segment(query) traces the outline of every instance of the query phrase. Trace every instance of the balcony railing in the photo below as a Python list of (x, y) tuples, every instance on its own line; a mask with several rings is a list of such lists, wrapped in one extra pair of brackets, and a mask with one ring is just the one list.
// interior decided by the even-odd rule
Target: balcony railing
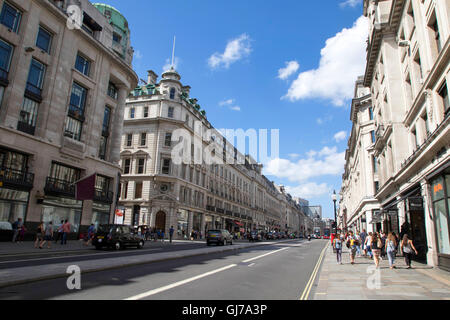
[(10, 186), (8, 187), (23, 189), (28, 190), (32, 189), (34, 180), (34, 174), (23, 171), (11, 169), (4, 167), (0, 167), (0, 180), (4, 186)]
[(28, 134), (33, 135), (35, 134), (35, 126), (31, 125), (26, 122), (19, 121), (17, 126), (17, 130), (21, 131)]
[(225, 213), (227, 214), (225, 215), (232, 216), (232, 211), (228, 210), (227, 209)]
[(206, 208), (207, 211), (213, 211), (214, 212), (215, 211), (215, 207), (213, 206), (207, 205)]
[(216, 212), (218, 213), (222, 213), (223, 214), (224, 213), (224, 209), (218, 208), (216, 208)]
[(49, 177), (47, 177), (46, 184), (44, 190), (46, 194), (57, 195), (61, 195), (71, 197), (75, 197), (75, 184), (72, 184), (72, 182)]
[(95, 189), (95, 192), (94, 201), (98, 201), (100, 202), (107, 203), (111, 204), (113, 201), (113, 192), (109, 191), (105, 191), (100, 189)]

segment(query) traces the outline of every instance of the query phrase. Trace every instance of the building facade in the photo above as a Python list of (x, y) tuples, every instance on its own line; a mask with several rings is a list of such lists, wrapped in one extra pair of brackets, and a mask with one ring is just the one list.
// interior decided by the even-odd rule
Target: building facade
[[(8, 224), (22, 217), (28, 230), (33, 233), (39, 221), (53, 221), (54, 225), (66, 219), (72, 224), (72, 237), (76, 237), (92, 223), (109, 223), (114, 216), (115, 202), (120, 170), (119, 163), (120, 146), (125, 100), (131, 88), (135, 87), (138, 79), (131, 66), (133, 53), (129, 39), (130, 32), (124, 17), (114, 8), (99, 4), (94, 6), (87, 0), (72, 1), (22, 0), (0, 1), (0, 104), (0, 221)], [(93, 201), (76, 201), (73, 182), (96, 173), (96, 195)], [(116, 34), (118, 29), (122, 30), (120, 38)]]
[[(279, 191), (274, 184), (261, 174), (262, 166), (249, 156), (241, 154), (224, 136), (211, 125), (196, 99), (190, 97), (190, 87), (182, 84), (180, 75), (172, 68), (162, 74), (161, 81), (157, 81), (158, 76), (152, 71), (148, 71), (148, 79), (145, 85), (137, 87), (127, 99), (121, 153), (122, 180), (120, 198), (121, 209), (118, 213), (121, 222), (134, 226), (145, 225), (167, 232), (173, 225), (176, 238), (186, 238), (194, 231), (200, 232), (204, 235), (207, 230), (221, 228), (237, 233), (243, 233), (255, 229), (300, 232), (298, 216), (303, 214), (293, 201), (287, 201), (287, 195)], [(172, 156), (172, 151), (180, 145), (178, 133), (181, 129), (187, 136), (182, 144), (189, 159), (178, 164)], [(202, 160), (206, 149), (212, 161), (208, 163)]]
[[(379, 226), (374, 230), (393, 231), (402, 235), (407, 234), (412, 238), (419, 253), (416, 258), (424, 261), (428, 264), (450, 270), (449, 213), (450, 153), (450, 104), (448, 94), (450, 59), (449, 41), (450, 29), (450, 3), (444, 0), (388, 0), (382, 1), (364, 0), (364, 14), (370, 21), (367, 62), (363, 85), (370, 89), (375, 127), (372, 146), (368, 149), (376, 161), (377, 173), (374, 177), (375, 189), (374, 194), (380, 207), (379, 214), (372, 218)], [(345, 208), (354, 206), (344, 200), (341, 204), (341, 217)], [(343, 190), (343, 197), (349, 199), (347, 193), (355, 192), (352, 188)], [(350, 173), (348, 180), (356, 178)], [(349, 221), (348, 215), (345, 220)]]

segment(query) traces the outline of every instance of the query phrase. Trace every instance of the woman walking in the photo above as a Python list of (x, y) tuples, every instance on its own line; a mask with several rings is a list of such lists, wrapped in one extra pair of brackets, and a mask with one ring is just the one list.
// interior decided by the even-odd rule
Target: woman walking
[[(43, 221), (41, 221), (38, 226), (37, 229), (36, 238), (34, 246), (36, 248), (38, 248), (38, 246), (43, 240), (44, 226)], [(43, 247), (39, 246), (40, 249), (43, 249), (41, 248)]]
[(367, 253), (371, 260), (372, 258), (371, 244), (372, 240), (373, 234), (372, 232), (369, 232), (369, 234), (366, 238), (365, 246), (366, 246)]
[(374, 261), (377, 268), (379, 267), (380, 257), (381, 252), (382, 244), (380, 237), (378, 233), (374, 233), (372, 236), (371, 242), (370, 245), (372, 252)]
[(404, 234), (401, 244), (401, 250), (403, 253), (405, 260), (406, 265), (408, 266), (407, 269), (411, 269), (411, 262), (412, 256), (413, 250), (417, 256), (418, 252), (414, 246), (413, 243), (413, 241), (409, 239), (407, 234)]
[(337, 234), (333, 241), (333, 247), (335, 250), (337, 257), (337, 263), (342, 265), (342, 242), (341, 238), (339, 234)]
[(395, 260), (397, 248), (397, 241), (395, 235), (394, 237), (394, 233), (389, 233), (385, 244), (386, 252), (389, 262), (390, 269), (396, 268), (395, 264)]
[(350, 250), (350, 258), (352, 266), (354, 264), (355, 264), (356, 246), (356, 240), (354, 236), (352, 231), (350, 231), (346, 242), (347, 248), (351, 249)]

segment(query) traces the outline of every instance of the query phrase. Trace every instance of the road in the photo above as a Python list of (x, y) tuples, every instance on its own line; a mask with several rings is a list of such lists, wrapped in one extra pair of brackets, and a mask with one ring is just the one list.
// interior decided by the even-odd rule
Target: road
[[(67, 278), (62, 278), (30, 283), (0, 289), (0, 299), (53, 299), (122, 300), (126, 299), (137, 300), (284, 300), (295, 300), (312, 297), (310, 276), (320, 270), (316, 267), (327, 241), (317, 240), (310, 241), (295, 240), (287, 242), (274, 242), (266, 245), (234, 251), (156, 262), (143, 265), (91, 273), (81, 275), (81, 290), (69, 290), (66, 284)], [(71, 263), (76, 264), (77, 259), (89, 257), (61, 257), (57, 259), (72, 259)], [(135, 250), (105, 254), (130, 254)], [(38, 260), (28, 262), (39, 264)], [(44, 259), (41, 263), (48, 263)]]

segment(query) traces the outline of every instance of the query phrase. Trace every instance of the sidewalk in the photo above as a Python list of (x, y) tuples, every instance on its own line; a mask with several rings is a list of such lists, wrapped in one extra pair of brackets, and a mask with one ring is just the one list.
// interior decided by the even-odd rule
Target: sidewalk
[(413, 269), (406, 269), (406, 265), (402, 256), (397, 256), (395, 263), (397, 269), (390, 269), (387, 257), (380, 262), (380, 268), (376, 271), (374, 261), (365, 257), (356, 258), (354, 266), (350, 264), (349, 250), (345, 247), (342, 255), (343, 265), (338, 265), (331, 245), (327, 249), (313, 298), (315, 300), (450, 300), (450, 273), (414, 262), (412, 264)]

